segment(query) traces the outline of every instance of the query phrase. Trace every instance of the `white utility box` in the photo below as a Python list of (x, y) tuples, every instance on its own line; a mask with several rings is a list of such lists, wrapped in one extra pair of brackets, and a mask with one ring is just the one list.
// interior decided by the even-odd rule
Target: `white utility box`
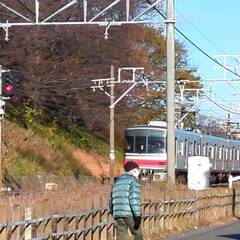
[(192, 157), (189, 157), (188, 160), (188, 188), (191, 189), (196, 190), (200, 190), (204, 189), (209, 188), (209, 184), (210, 170), (209, 172), (210, 164), (209, 159), (208, 157), (200, 156), (196, 156)]

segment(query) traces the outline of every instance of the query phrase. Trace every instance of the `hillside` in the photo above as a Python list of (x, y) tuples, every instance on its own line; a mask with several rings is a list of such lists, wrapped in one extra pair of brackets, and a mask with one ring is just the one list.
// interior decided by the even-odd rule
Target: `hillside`
[[(56, 134), (51, 128), (44, 126), (38, 125), (37, 132), (32, 129), (26, 129), (11, 121), (5, 119), (3, 126), (4, 145), (3, 150), (3, 172), (5, 176), (27, 176), (46, 175), (69, 176), (73, 175), (77, 178), (82, 175), (92, 175), (99, 178), (104, 175), (109, 175), (108, 162), (107, 158), (103, 156), (105, 153), (95, 153), (81, 149), (74, 145), (63, 135)], [(102, 143), (102, 145), (106, 145), (106, 143)], [(94, 142), (94, 137), (92, 135), (93, 140)]]

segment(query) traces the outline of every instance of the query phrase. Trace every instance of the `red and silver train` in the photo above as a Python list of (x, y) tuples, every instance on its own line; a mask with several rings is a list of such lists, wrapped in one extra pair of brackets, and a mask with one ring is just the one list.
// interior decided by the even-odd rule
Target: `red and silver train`
[[(177, 180), (183, 183), (187, 181), (187, 177), (188, 157), (193, 156), (208, 156), (210, 163), (211, 181), (215, 183), (223, 182), (227, 182), (228, 176), (229, 174), (236, 175), (240, 175), (240, 140), (230, 139), (184, 130), (176, 129), (175, 135), (176, 147), (175, 151), (176, 155), (176, 174)], [(125, 162), (130, 161), (134, 161), (138, 163), (140, 167), (142, 175), (150, 175), (159, 174), (165, 176), (167, 169), (167, 154), (166, 143), (167, 131), (166, 122), (152, 121), (148, 125), (128, 127), (125, 131)], [(169, 150), (174, 151), (174, 148)]]

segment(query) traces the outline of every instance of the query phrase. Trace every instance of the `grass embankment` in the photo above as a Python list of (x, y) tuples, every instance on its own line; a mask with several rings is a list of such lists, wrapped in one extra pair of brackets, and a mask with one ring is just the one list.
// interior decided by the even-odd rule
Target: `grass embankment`
[[(80, 127), (70, 122), (64, 124), (64, 128), (59, 126), (56, 121), (45, 121), (41, 114), (42, 113), (25, 106), (23, 109), (14, 107), (8, 103), (7, 108), (7, 120), (4, 124), (4, 156), (3, 167), (5, 175), (68, 175), (73, 175), (77, 177), (81, 175), (91, 175), (89, 169), (73, 156), (73, 150), (79, 148), (86, 152), (100, 156), (107, 161), (108, 157), (109, 147), (108, 143), (102, 139), (96, 137), (87, 131), (84, 127)], [(117, 151), (117, 158), (120, 162), (122, 155), (121, 151)]]

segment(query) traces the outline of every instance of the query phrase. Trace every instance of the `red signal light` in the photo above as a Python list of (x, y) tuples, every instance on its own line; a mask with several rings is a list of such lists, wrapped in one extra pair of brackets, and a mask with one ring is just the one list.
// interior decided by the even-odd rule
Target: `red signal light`
[(11, 97), (14, 93), (15, 89), (16, 81), (13, 75), (9, 72), (6, 72), (2, 74), (2, 96), (7, 97)]

